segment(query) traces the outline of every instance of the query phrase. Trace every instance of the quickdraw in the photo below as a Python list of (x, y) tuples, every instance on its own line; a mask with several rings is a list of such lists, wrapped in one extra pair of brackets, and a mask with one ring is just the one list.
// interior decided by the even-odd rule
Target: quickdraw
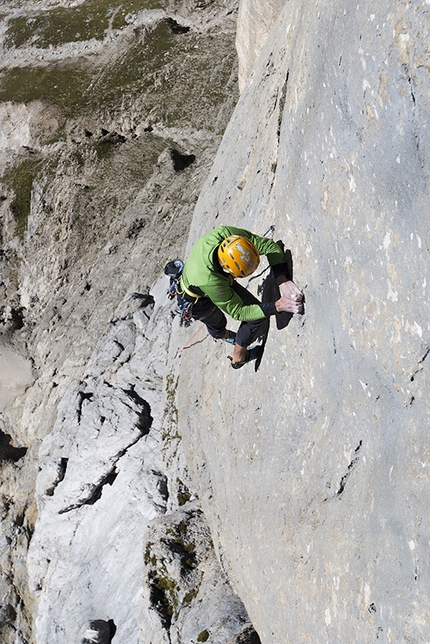
[(183, 299), (181, 303), (179, 304), (178, 308), (178, 312), (180, 316), (179, 323), (180, 326), (189, 327), (193, 320), (192, 316), (192, 312), (193, 302), (190, 302)]
[(170, 300), (177, 299), (177, 307), (173, 314), (179, 315), (179, 322), (180, 326), (189, 327), (192, 321), (193, 321), (192, 314), (193, 301), (188, 299), (187, 298), (181, 278), (184, 264), (181, 260), (173, 260), (166, 265), (164, 271), (165, 274), (170, 277), (168, 296)]

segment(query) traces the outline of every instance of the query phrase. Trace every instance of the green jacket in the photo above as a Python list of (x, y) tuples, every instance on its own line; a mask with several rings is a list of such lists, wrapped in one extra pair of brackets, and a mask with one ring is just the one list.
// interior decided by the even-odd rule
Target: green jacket
[(217, 306), (234, 319), (242, 321), (250, 321), (266, 317), (266, 315), (274, 312), (273, 304), (268, 310), (266, 306), (252, 305), (245, 305), (242, 300), (231, 287), (234, 280), (231, 276), (221, 270), (214, 260), (214, 251), (224, 239), (231, 235), (241, 235), (251, 240), (255, 245), (259, 253), (267, 256), (270, 266), (276, 266), (285, 263), (284, 252), (272, 239), (258, 236), (247, 230), (229, 226), (220, 226), (201, 237), (193, 246), (184, 267), (183, 274), (184, 283), (187, 288), (197, 287)]

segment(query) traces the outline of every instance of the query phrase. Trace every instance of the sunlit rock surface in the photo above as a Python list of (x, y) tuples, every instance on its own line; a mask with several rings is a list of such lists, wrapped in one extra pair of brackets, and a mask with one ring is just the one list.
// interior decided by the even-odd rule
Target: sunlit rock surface
[(163, 279), (150, 294), (125, 298), (111, 319), (110, 328), (98, 344), (80, 381), (73, 381), (58, 407), (58, 414), (53, 430), (44, 440), (39, 451), (40, 473), (37, 478), (38, 517), (28, 556), (30, 589), (37, 601), (37, 614), (33, 631), (34, 641), (64, 643), (84, 641), (93, 622), (109, 625), (113, 641), (128, 643), (148, 642), (163, 644), (195, 641), (202, 632), (211, 632), (211, 640), (219, 644), (251, 628), (250, 622), (242, 603), (234, 593), (216, 558), (209, 530), (198, 501), (190, 488), (176, 425), (175, 390), (175, 367), (166, 362), (171, 323)]
[[(237, 7), (234, 2), (50, 1), (16, 2), (2, 6), (0, 93), (1, 244), (0, 323), (2, 346), (25, 359), (28, 377), (0, 415), (1, 517), (0, 552), (0, 635), (5, 644), (89, 642), (163, 644), (268, 644), (290, 642), (429, 642), (428, 407), (429, 316), (428, 297), (429, 143), (428, 4), (325, 2), (241, 2), (237, 39), (242, 93), (207, 181), (201, 190), (237, 97), (234, 45)], [(199, 323), (180, 329), (166, 295), (165, 261), (182, 256), (199, 235), (221, 222), (243, 225), (263, 234), (271, 225), (289, 253), (295, 280), (305, 293), (305, 316), (273, 319), (261, 363), (232, 371), (225, 343), (212, 341)], [(264, 262), (248, 286), (265, 299), (277, 297)]]
[(249, 76), (255, 65), (264, 44), (276, 20), (284, 7), (282, 0), (266, 0), (263, 2), (256, 2), (253, 0), (242, 0), (239, 9), (236, 39), (236, 44), (239, 61), (239, 87), (242, 92)]
[[(189, 461), (213, 534), (217, 535), (233, 585), (243, 600), (262, 642), (424, 642), (430, 640), (428, 547), (429, 543), (429, 308), (428, 285), (429, 251), (429, 6), (421, 3), (291, 2), (286, 3), (249, 77), (195, 211), (190, 242), (218, 223), (240, 224), (262, 234), (272, 225), (291, 253), (295, 282), (305, 291), (305, 315), (291, 319), (273, 319), (263, 358), (256, 373), (251, 363), (238, 372), (229, 367), (226, 347), (212, 342), (203, 329), (182, 356), (179, 386), (179, 419)], [(256, 279), (249, 286), (266, 297), (274, 294), (264, 265)]]

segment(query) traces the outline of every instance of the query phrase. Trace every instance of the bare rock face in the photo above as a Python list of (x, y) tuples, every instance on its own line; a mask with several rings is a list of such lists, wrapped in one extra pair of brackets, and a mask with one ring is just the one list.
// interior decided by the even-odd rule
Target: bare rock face
[(242, 0), (239, 9), (236, 39), (236, 45), (239, 61), (239, 87), (241, 92), (244, 88), (249, 76), (255, 65), (264, 44), (273, 26), (284, 6), (283, 0), (265, 0), (265, 2), (256, 2), (253, 0)]
[[(228, 367), (226, 347), (212, 342), (203, 331), (183, 354), (179, 391), (180, 428), (204, 510), (222, 550), (230, 579), (243, 601), (262, 642), (418, 642), (430, 640), (428, 548), (429, 522), (429, 303), (428, 290), (429, 244), (429, 113), (428, 6), (420, 3), (293, 2), (286, 3), (268, 38), (239, 101), (195, 211), (190, 242), (218, 223), (240, 224), (261, 234), (275, 223), (275, 235), (291, 252), (294, 280), (305, 291), (305, 314), (301, 317), (273, 319), (260, 366), (247, 365), (237, 373)], [(265, 298), (273, 286), (265, 266), (248, 285)]]
[(31, 362), (27, 360), (9, 348), (0, 345), (0, 411), (4, 409), (18, 395), (24, 392), (34, 381)]
[(150, 294), (132, 294), (120, 304), (111, 319), (110, 327), (100, 340), (81, 380), (72, 382), (58, 406), (57, 418), (52, 432), (43, 440), (39, 452), (36, 494), (38, 515), (27, 559), (30, 589), (37, 606), (33, 637), (36, 642), (114, 642), (166, 644), (207, 640), (222, 644), (230, 638), (254, 631), (242, 602), (234, 592), (217, 559), (209, 529), (188, 476), (176, 420), (177, 361), (166, 361), (172, 321), (164, 277)]

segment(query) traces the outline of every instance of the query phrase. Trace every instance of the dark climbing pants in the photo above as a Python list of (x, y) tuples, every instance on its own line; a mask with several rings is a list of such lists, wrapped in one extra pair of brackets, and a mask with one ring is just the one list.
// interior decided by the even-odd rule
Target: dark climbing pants
[[(193, 318), (200, 320), (205, 324), (210, 335), (216, 339), (220, 339), (224, 337), (227, 326), (227, 320), (225, 315), (209, 298), (201, 297), (197, 301), (193, 306), (192, 311)], [(259, 337), (267, 333), (270, 320), (266, 317), (257, 320), (242, 322), (241, 323), (236, 335), (236, 342), (243, 347), (247, 347), (255, 341)], [(246, 289), (236, 282), (234, 282), (232, 287), (246, 305), (256, 304), (260, 304), (259, 300)]]

